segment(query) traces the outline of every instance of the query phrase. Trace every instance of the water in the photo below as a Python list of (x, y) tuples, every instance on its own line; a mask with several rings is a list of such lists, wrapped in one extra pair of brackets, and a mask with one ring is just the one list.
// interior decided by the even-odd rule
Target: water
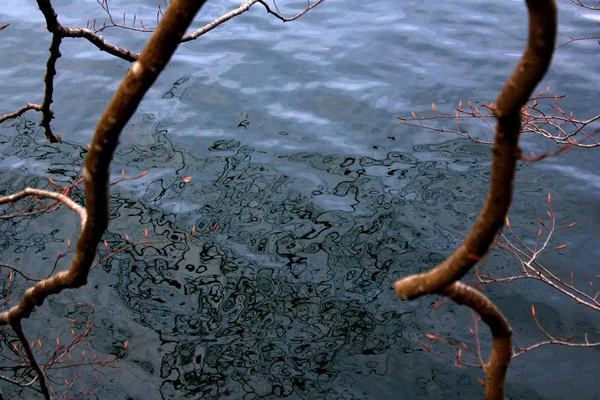
[[(519, 57), (526, 32), (525, 5), (514, 1), (497, 4), (469, 1), (423, 2), (383, 0), (371, 2), (329, 0), (296, 22), (283, 24), (265, 14), (259, 6), (180, 49), (125, 129), (113, 165), (115, 179), (123, 168), (129, 177), (150, 170), (146, 177), (113, 187), (111, 224), (105, 238), (111, 247), (124, 246), (124, 233), (139, 241), (147, 228), (151, 241), (181, 237), (195, 225), (199, 231), (217, 225), (216, 230), (181, 243), (161, 243), (123, 253), (94, 269), (88, 287), (49, 299), (25, 325), (27, 332), (50, 346), (58, 335), (65, 344), (70, 338), (67, 315), (84, 318), (73, 300), (95, 304), (94, 330), (82, 348), (102, 359), (119, 352), (126, 339), (130, 350), (120, 369), (85, 367), (77, 385), (87, 388), (98, 375), (97, 397), (126, 399), (213, 398), (228, 387), (230, 399), (290, 399), (481, 398), (480, 371), (457, 367), (422, 350), (427, 332), (473, 344), (468, 329), (473, 325), (468, 311), (450, 304), (434, 311), (435, 296), (401, 303), (390, 290), (396, 278), (435, 266), (459, 244), (477, 214), (486, 191), (490, 158), (489, 148), (452, 136), (400, 125), (397, 116), (429, 111), (431, 102), (450, 113), (460, 100), (491, 102)], [(48, 145), (37, 125), (40, 116), (32, 112), (0, 126), (1, 194), (27, 187), (47, 187), (47, 176), (65, 183), (77, 173), (97, 121), (129, 64), (101, 53), (83, 40), (67, 39), (63, 45), (56, 83), (53, 129), (65, 139), (63, 144)], [(583, 286), (596, 273), (596, 205), (600, 197), (595, 150), (578, 150), (533, 165), (520, 165), (511, 220), (524, 231), (536, 234), (536, 217), (544, 215), (549, 191), (561, 222), (579, 221), (578, 227), (561, 233), (556, 242), (570, 246), (545, 260), (548, 267), (567, 276), (573, 270)], [(12, 25), (0, 33), (1, 113), (13, 111), (30, 101), (40, 101), (49, 38), (35, 4), (10, 1), (0, 11), (0, 22)], [(596, 398), (599, 388), (593, 369), (597, 349), (544, 348), (513, 361), (506, 386), (510, 398)], [(514, 325), (516, 347), (545, 339), (528, 315), (533, 303), (545, 328), (562, 337), (597, 330), (596, 316), (534, 281), (487, 288)], [(79, 230), (75, 216), (63, 209), (57, 213), (2, 223), (1, 259), (39, 277)], [(550, 73), (540, 87), (568, 95), (563, 104), (585, 120), (598, 112), (598, 44), (577, 42), (558, 50)], [(561, 0), (559, 41), (595, 32), (592, 14)], [(55, 3), (61, 22), (72, 27), (103, 16), (95, 1)], [(104, 37), (139, 52), (146, 37), (109, 29)], [(111, 8), (152, 21), (153, 5), (111, 1)], [(497, 253), (487, 266), (489, 273), (516, 273), (519, 267), (507, 253)], [(238, 5), (208, 2), (195, 24), (196, 28)], [(539, 152), (553, 147), (533, 136), (523, 138), (524, 150)], [(4, 395), (27, 398), (33, 394), (5, 387)], [(469, 132), (487, 139), (492, 136), (480, 125)], [(54, 370), (54, 386), (60, 390), (64, 372)], [(301, 3), (283, 4), (291, 14)]]

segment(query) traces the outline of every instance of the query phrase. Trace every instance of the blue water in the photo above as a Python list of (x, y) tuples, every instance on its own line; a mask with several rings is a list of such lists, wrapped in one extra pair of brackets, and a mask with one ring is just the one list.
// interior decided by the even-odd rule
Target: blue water
[[(182, 45), (123, 132), (112, 169), (116, 179), (123, 168), (129, 177), (150, 170), (146, 177), (113, 187), (111, 225), (105, 237), (112, 247), (124, 246), (124, 234), (141, 241), (146, 228), (152, 241), (183, 236), (195, 224), (200, 231), (217, 224), (216, 230), (183, 243), (163, 243), (123, 253), (93, 270), (88, 287), (49, 299), (24, 326), (29, 336), (50, 345), (58, 335), (64, 344), (70, 339), (68, 315), (82, 317), (73, 301), (95, 304), (94, 330), (82, 348), (104, 360), (129, 341), (129, 352), (117, 368), (85, 367), (77, 384), (88, 388), (98, 375), (97, 398), (130, 399), (213, 398), (228, 387), (228, 399), (455, 399), (482, 398), (481, 371), (457, 367), (422, 350), (426, 332), (473, 344), (469, 311), (450, 304), (434, 310), (435, 296), (401, 303), (390, 289), (396, 278), (428, 269), (449, 255), (469, 230), (486, 194), (490, 160), (489, 148), (458, 137), (402, 125), (397, 117), (430, 112), (432, 101), (440, 112), (452, 112), (460, 100), (490, 103), (519, 58), (527, 33), (525, 5), (519, 1), (490, 3), (473, 1), (327, 1), (300, 19), (284, 24), (266, 14), (260, 5), (193, 42)], [(47, 187), (47, 176), (65, 183), (78, 172), (97, 121), (130, 64), (108, 56), (81, 39), (65, 39), (57, 66), (53, 128), (64, 140), (63, 144), (48, 144), (37, 125), (40, 116), (33, 112), (0, 126), (0, 194), (10, 193), (27, 186)], [(597, 206), (600, 196), (596, 150), (576, 150), (548, 160), (519, 166), (511, 222), (522, 232), (535, 236), (538, 216), (544, 217), (549, 191), (560, 222), (579, 221), (578, 227), (558, 234), (556, 244), (569, 243), (569, 247), (544, 259), (545, 265), (567, 278), (572, 270), (584, 288), (597, 271)], [(50, 37), (35, 3), (6, 0), (0, 10), (0, 24), (12, 24), (0, 34), (0, 114), (16, 110), (28, 102), (42, 102), (44, 69)], [(513, 360), (506, 389), (511, 399), (594, 399), (600, 389), (595, 374), (598, 350), (547, 347)], [(596, 315), (534, 281), (486, 287), (513, 324), (517, 348), (545, 339), (531, 319), (528, 309), (535, 303), (541, 323), (556, 336), (567, 337), (597, 330)], [(78, 219), (66, 210), (29, 219), (1, 222), (1, 259), (35, 275), (51, 269), (56, 252), (66, 250), (66, 240), (77, 238)], [(596, 42), (575, 42), (558, 50), (551, 70), (539, 89), (568, 95), (560, 105), (586, 120), (600, 110), (600, 53)], [(598, 15), (560, 0), (559, 42), (596, 32)], [(95, 0), (55, 2), (60, 21), (67, 26), (84, 26), (87, 19), (105, 19)], [(112, 9), (152, 22), (155, 6), (141, 2), (110, 1)], [(116, 30), (106, 30), (105, 39), (140, 52), (148, 36)], [(519, 266), (509, 254), (496, 251), (486, 267), (491, 274), (518, 274)], [(236, 2), (207, 2), (193, 26), (197, 28), (237, 6)], [(528, 134), (523, 139), (523, 150), (539, 152), (555, 148), (548, 142)], [(469, 124), (469, 134), (488, 140), (493, 136), (483, 125)], [(33, 393), (5, 385), (3, 395), (32, 399)], [(52, 370), (49, 375), (58, 391), (70, 373)], [(304, 6), (303, 1), (281, 5), (288, 15)], [(435, 348), (454, 358), (456, 350), (440, 345)], [(490, 339), (482, 326), (485, 350)]]

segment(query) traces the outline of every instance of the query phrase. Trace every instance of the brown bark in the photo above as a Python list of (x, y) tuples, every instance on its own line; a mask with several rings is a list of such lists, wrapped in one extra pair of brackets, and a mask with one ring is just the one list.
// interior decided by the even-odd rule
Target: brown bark
[(486, 399), (491, 400), (503, 400), (505, 395), (503, 391), (506, 373), (512, 356), (512, 331), (508, 322), (500, 310), (496, 307), (492, 301), (480, 292), (469, 286), (459, 282), (455, 282), (441, 292), (443, 294), (459, 304), (468, 306), (476, 312), (489, 327), (491, 331), (493, 339), (493, 346), (491, 355), (486, 368), (486, 387), (485, 391)]
[[(97, 247), (108, 224), (109, 212), (109, 166), (121, 131), (135, 111), (146, 92), (156, 79), (171, 57), (196, 13), (205, 1), (201, 0), (173, 0), (155, 32), (140, 57), (139, 61), (133, 64), (101, 118), (97, 126), (84, 166), (85, 191), (87, 210), (87, 219), (77, 243), (76, 253), (68, 271), (59, 272), (53, 277), (40, 282), (26, 291), (19, 304), (0, 314), (0, 325), (14, 324), (18, 321), (29, 316), (36, 306), (40, 306), (49, 295), (58, 293), (66, 288), (76, 288), (86, 284), (89, 271), (95, 256)], [(50, 22), (56, 21), (56, 15), (51, 8), (40, 7)], [(49, 25), (49, 30), (57, 27)], [(49, 2), (40, 0), (40, 4)]]
[(453, 282), (461, 278), (486, 254), (498, 231), (502, 227), (512, 199), (514, 175), (516, 168), (516, 163), (520, 156), (518, 142), (521, 120), (521, 109), (545, 73), (550, 63), (554, 47), (557, 23), (554, 0), (527, 0), (529, 12), (529, 39), (524, 53), (518, 65), (506, 82), (494, 106), (494, 113), (498, 120), (496, 128), (491, 176), (491, 187), (484, 206), (472, 229), (462, 245), (447, 259), (437, 267), (427, 273), (410, 276), (395, 283), (396, 294), (403, 299), (413, 299), (425, 294), (439, 291)]
[(394, 288), (397, 295), (403, 299), (414, 299), (426, 294), (433, 293), (444, 294), (460, 304), (465, 304), (479, 313), (490, 328), (494, 339), (492, 352), (487, 369), (486, 398), (491, 399), (504, 399), (503, 389), (505, 376), (512, 354), (511, 329), (503, 315), (490, 300), (474, 289), (458, 282), (488, 251), (498, 232), (502, 227), (512, 200), (514, 179), (516, 164), (520, 157), (518, 142), (521, 125), (521, 110), (550, 65), (555, 43), (557, 23), (555, 0), (526, 0), (529, 13), (529, 37), (525, 51), (518, 65), (507, 80), (496, 101), (494, 108), (494, 113), (497, 119), (491, 175), (491, 186), (485, 203), (474, 225), (462, 245), (448, 258), (441, 264), (429, 272), (410, 276), (396, 282)]
[[(36, 306), (40, 306), (49, 295), (56, 294), (67, 288), (75, 288), (85, 285), (101, 238), (107, 228), (109, 219), (109, 167), (122, 130), (137, 108), (143, 97), (166, 65), (180, 42), (187, 28), (205, 0), (173, 0), (158, 27), (137, 62), (132, 65), (100, 120), (98, 124), (84, 164), (84, 174), (87, 215), (81, 210), (83, 228), (78, 240), (75, 255), (68, 271), (62, 271), (26, 290), (19, 303), (7, 311), (0, 314), (0, 325), (10, 325), (19, 335), (29, 360), (37, 375), (42, 393), (47, 400), (51, 397), (45, 382), (44, 375), (28, 345), (21, 328), (21, 321), (32, 313)], [(48, 2), (40, 0), (40, 7), (49, 22), (48, 27), (50, 31), (60, 29), (55, 13)], [(53, 46), (60, 43), (61, 35), (54, 35)], [(47, 75), (54, 71), (49, 70)]]

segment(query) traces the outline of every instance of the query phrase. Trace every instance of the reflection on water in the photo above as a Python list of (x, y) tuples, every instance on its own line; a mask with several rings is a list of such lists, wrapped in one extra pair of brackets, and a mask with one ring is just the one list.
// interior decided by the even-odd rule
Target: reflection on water
[[(144, 154), (144, 163), (162, 165), (163, 158), (185, 157), (190, 168), (216, 177), (210, 180), (193, 179), (189, 184), (177, 184), (181, 177), (163, 178), (146, 185), (172, 188), (165, 193), (154, 190), (155, 199), (144, 198), (149, 206), (191, 201), (200, 206), (188, 216), (200, 229), (218, 223), (216, 232), (167, 249), (146, 249), (111, 263), (111, 274), (119, 277), (114, 288), (139, 323), (159, 332), (162, 357), (160, 368), (161, 392), (165, 398), (190, 394), (217, 395), (224, 387), (246, 396), (269, 397), (329, 398), (347, 392), (347, 398), (370, 398), (369, 394), (352, 389), (357, 377), (388, 374), (390, 354), (405, 354), (420, 350), (420, 343), (412, 341), (408, 333), (419, 327), (408, 315), (425, 315), (429, 310), (418, 310), (419, 302), (399, 304), (390, 289), (395, 277), (431, 267), (457, 242), (466, 225), (455, 216), (472, 217), (481, 200), (481, 191), (465, 190), (472, 179), (482, 180), (486, 167), (474, 165), (475, 157), (465, 149), (465, 141), (449, 144), (443, 149), (463, 160), (471, 160), (470, 168), (463, 172), (453, 172), (441, 162), (419, 162), (414, 155), (390, 152), (384, 160), (305, 153), (278, 156), (276, 164), (296, 172), (296, 177), (283, 173), (269, 163), (254, 162), (256, 150), (237, 141), (218, 141), (208, 148), (214, 155), (198, 160), (157, 133), (155, 143), (122, 148), (117, 161), (134, 166), (139, 162), (128, 154)], [(140, 224), (156, 224), (163, 235), (169, 230), (152, 216), (138, 216)], [(122, 218), (112, 230), (122, 231), (130, 218)], [(431, 153), (438, 150), (421, 145), (415, 152)], [(115, 209), (115, 214), (139, 215), (137, 211)], [(159, 147), (162, 151), (154, 155), (151, 149)], [(411, 385), (416, 376), (406, 375)], [(397, 183), (386, 186), (386, 179)]]
[[(433, 329), (426, 300), (400, 304), (394, 296), (390, 285), (399, 276), (431, 268), (455, 247), (480, 205), (484, 188), (472, 190), (470, 182), (483, 181), (488, 171), (468, 142), (460, 141), (440, 145), (415, 147), (413, 154), (390, 152), (382, 159), (309, 153), (279, 154), (272, 163), (256, 162), (262, 153), (238, 141), (216, 141), (208, 147), (210, 156), (199, 159), (190, 150), (171, 142), (167, 131), (156, 128), (137, 144), (121, 146), (114, 161), (129, 172), (150, 165), (160, 166), (140, 181), (127, 182), (112, 195), (111, 226), (106, 238), (112, 248), (122, 245), (124, 232), (134, 237), (149, 228), (153, 237), (177, 239), (194, 224), (201, 230), (219, 224), (213, 232), (182, 242), (140, 247), (117, 256), (101, 267), (107, 273), (95, 272), (92, 281), (109, 286), (94, 301), (98, 310), (98, 331), (90, 341), (95, 350), (110, 352), (119, 336), (136, 346), (136, 332), (144, 328), (155, 333), (155, 351), (160, 356), (150, 361), (134, 351), (123, 364), (137, 363), (143, 372), (142, 380), (154, 380), (163, 398), (201, 397), (217, 396), (226, 386), (233, 395), (248, 398), (331, 398), (343, 394), (344, 398), (365, 399), (410, 387), (415, 397), (428, 395), (428, 385), (455, 386), (458, 378), (462, 393), (479, 393), (468, 374), (449, 374), (440, 379), (431, 368), (437, 362), (421, 357), (417, 363), (412, 353), (421, 351), (421, 333)], [(79, 147), (63, 144), (61, 149), (32, 142), (32, 126), (22, 121), (14, 127), (21, 134), (4, 138), (4, 157), (16, 154), (60, 176), (72, 178), (77, 169), (64, 167), (85, 153)], [(2, 224), (7, 241), (2, 247), (2, 259), (13, 257), (23, 248), (32, 251), (38, 242), (39, 251), (63, 246), (64, 235), (73, 232), (65, 226), (50, 232), (25, 220), (18, 225)], [(126, 320), (101, 318), (107, 307), (115, 307)], [(402, 373), (390, 371), (391, 357), (402, 359)], [(2, 186), (7, 192), (25, 184), (13, 179)], [(387, 384), (374, 390), (368, 382), (377, 376)], [(191, 183), (183, 183), (183, 173), (194, 175)], [(40, 187), (43, 178), (35, 178), (27, 184)], [(434, 154), (438, 160), (419, 161)], [(444, 160), (445, 154), (453, 156), (453, 161)], [(461, 168), (452, 168), (449, 163), (461, 164)]]
[[(216, 140), (208, 144), (205, 157), (195, 156), (196, 150), (175, 143), (152, 115), (147, 115), (130, 127), (132, 135), (144, 131), (137, 143), (122, 143), (114, 163), (131, 175), (155, 165), (144, 179), (118, 184), (111, 200), (111, 225), (105, 238), (111, 247), (123, 246), (123, 234), (139, 238), (145, 228), (152, 237), (176, 241), (137, 248), (113, 257), (92, 275), (93, 294), (80, 293), (76, 296), (96, 305), (96, 331), (88, 341), (93, 353), (114, 354), (125, 339), (132, 343), (130, 355), (120, 364), (143, 384), (131, 386), (132, 377), (117, 379), (102, 367), (97, 372), (112, 383), (97, 390), (101, 398), (116, 390), (139, 396), (148, 385), (157, 393), (149, 398), (212, 398), (227, 388), (235, 398), (352, 399), (392, 398), (401, 390), (407, 397), (447, 398), (447, 392), (455, 390), (457, 398), (480, 396), (476, 371), (458, 371), (448, 363), (422, 355), (423, 334), (447, 326), (462, 338), (466, 329), (456, 324), (455, 306), (432, 313), (433, 298), (399, 303), (390, 288), (396, 277), (432, 268), (457, 246), (477, 212), (485, 194), (488, 171), (488, 151), (461, 139), (437, 145), (415, 145), (412, 152), (389, 151), (383, 158), (301, 152), (269, 155), (238, 140)], [(36, 125), (23, 119), (5, 125), (2, 138), (2, 189), (7, 193), (25, 186), (44, 187), (46, 170), (57, 181), (72, 180), (86, 151), (80, 146), (66, 143), (54, 147), (36, 139)], [(77, 219), (64, 210), (59, 213), (1, 224), (3, 235), (0, 258), (21, 265), (26, 273), (39, 276), (39, 259), (49, 261), (77, 231)], [(40, 319), (63, 316), (68, 295), (40, 310)], [(194, 223), (200, 232), (217, 224), (215, 231), (178, 243)], [(525, 398), (536, 397), (525, 387), (516, 391)], [(63, 326), (58, 318), (50, 324), (60, 333)], [(183, 175), (192, 175), (192, 182), (183, 182)], [(52, 333), (42, 334), (43, 340), (52, 340)], [(69, 225), (57, 222), (71, 217)], [(24, 251), (39, 257), (22, 257)], [(19, 167), (24, 159), (29, 169)], [(530, 186), (528, 193), (540, 191)]]

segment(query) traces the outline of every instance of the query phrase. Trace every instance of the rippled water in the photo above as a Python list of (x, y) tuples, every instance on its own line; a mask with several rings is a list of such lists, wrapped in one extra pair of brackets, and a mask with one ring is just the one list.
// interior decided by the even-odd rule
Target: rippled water
[[(458, 138), (401, 125), (396, 117), (429, 110), (432, 101), (442, 110), (452, 110), (460, 99), (491, 102), (520, 55), (526, 30), (525, 8), (521, 2), (488, 3), (473, 1), (420, 2), (387, 0), (366, 2), (329, 0), (296, 22), (281, 24), (258, 7), (195, 41), (182, 46), (123, 133), (112, 170), (134, 175), (149, 169), (147, 177), (115, 186), (112, 201), (112, 222), (106, 237), (112, 247), (124, 245), (124, 233), (140, 241), (146, 228), (152, 239), (180, 238), (195, 224), (201, 231), (217, 224), (216, 230), (183, 243), (158, 244), (122, 253), (93, 272), (88, 288), (50, 299), (27, 325), (29, 334), (50, 342), (67, 329), (73, 299), (96, 304), (95, 327), (85, 351), (107, 357), (128, 340), (131, 348), (120, 369), (85, 368), (81, 383), (88, 384), (99, 374), (98, 398), (213, 398), (228, 387), (228, 398), (346, 399), (423, 398), (457, 399), (481, 397), (480, 371), (459, 369), (421, 349), (427, 332), (471, 342), (468, 331), (472, 324), (468, 311), (450, 304), (433, 311), (434, 296), (411, 302), (398, 302), (390, 287), (400, 276), (428, 269), (450, 254), (467, 232), (487, 191), (490, 149)], [(66, 142), (48, 145), (37, 126), (39, 116), (33, 113), (0, 126), (0, 194), (27, 186), (45, 187), (48, 175), (63, 183), (76, 174), (98, 118), (129, 65), (93, 49), (86, 41), (67, 39), (58, 66), (53, 126)], [(574, 152), (539, 163), (520, 167), (511, 219), (528, 231), (536, 232), (535, 217), (544, 215), (546, 193), (551, 192), (561, 220), (580, 220), (578, 228), (560, 234), (570, 247), (546, 262), (558, 271), (588, 277), (596, 273), (596, 205), (600, 197), (595, 150)], [(12, 23), (0, 36), (1, 114), (40, 99), (49, 37), (34, 3), (10, 0), (0, 11), (0, 23)], [(600, 388), (594, 374), (597, 350), (546, 348), (514, 361), (507, 381), (510, 398), (594, 398)], [(595, 330), (595, 317), (539, 285), (530, 282), (488, 288), (513, 323), (517, 347), (543, 340), (527, 312), (534, 302), (541, 320), (559, 337)], [(77, 219), (65, 210), (54, 214), (1, 224), (1, 258), (35, 275), (77, 234)], [(600, 55), (596, 44), (578, 42), (560, 49), (543, 86), (568, 95), (565, 105), (586, 118), (598, 113)], [(562, 0), (559, 38), (592, 34), (595, 23), (586, 12)], [(102, 17), (95, 1), (55, 2), (62, 24), (85, 24), (85, 19)], [(140, 51), (145, 39), (129, 32), (107, 31), (105, 38)], [(237, 6), (209, 1), (196, 22), (197, 27)], [(153, 20), (153, 7), (141, 3), (111, 2), (113, 8)], [(516, 270), (510, 256), (500, 253), (490, 260), (489, 270)], [(551, 146), (533, 137), (524, 137), (525, 149), (538, 151)], [(469, 133), (490, 137), (481, 126)], [(285, 4), (290, 13), (303, 2)]]

